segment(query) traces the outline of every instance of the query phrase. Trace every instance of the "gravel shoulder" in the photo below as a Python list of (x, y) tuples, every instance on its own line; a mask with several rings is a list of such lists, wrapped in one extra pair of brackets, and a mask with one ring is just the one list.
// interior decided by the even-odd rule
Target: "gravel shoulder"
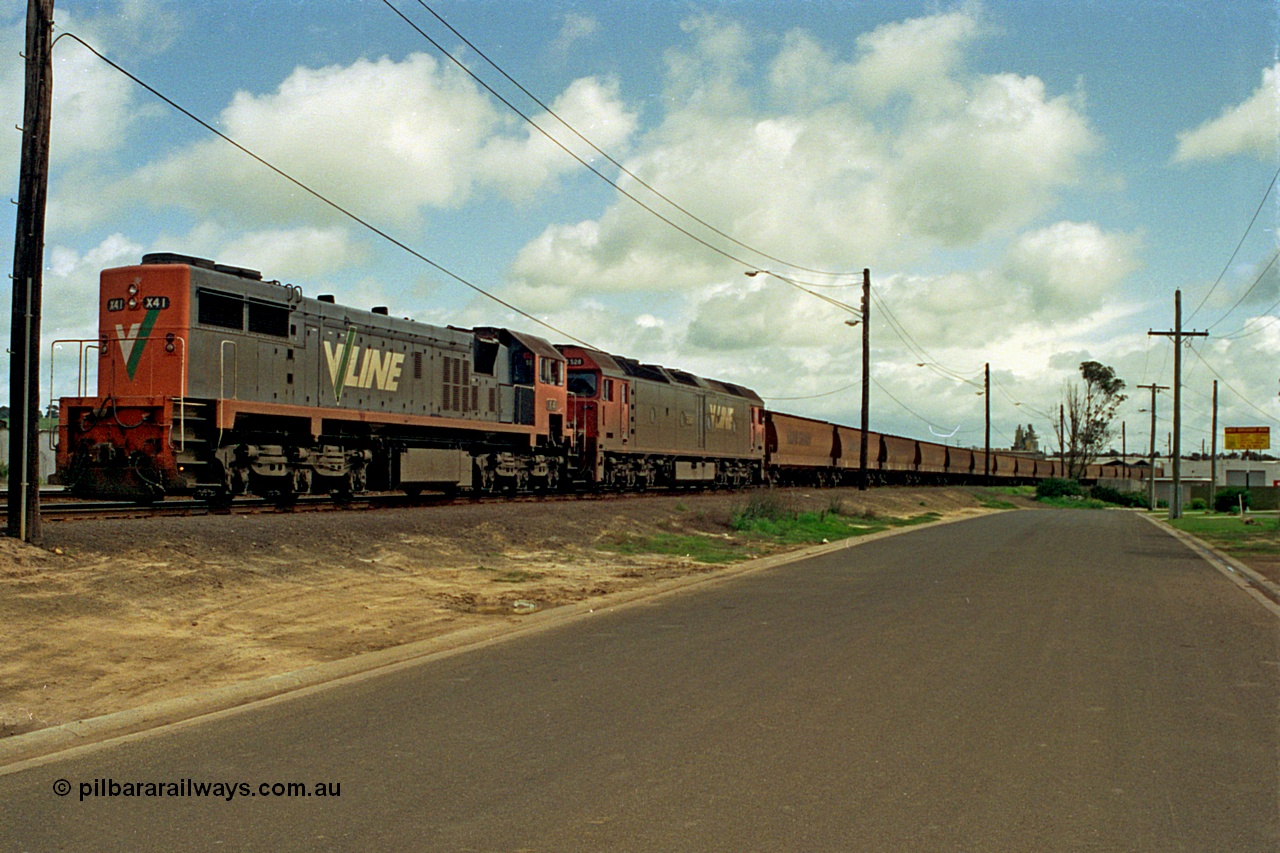
[[(498, 622), (518, 622), (527, 614), (569, 603), (653, 586), (670, 579), (725, 570), (725, 563), (707, 563), (681, 553), (620, 553), (606, 549), (619, 543), (697, 537), (726, 540), (746, 559), (796, 547), (743, 539), (730, 528), (731, 514), (749, 501), (746, 494), (707, 493), (537, 503), (469, 504), (398, 509), (46, 523), (43, 549), (0, 538), (0, 618), (9, 644), (0, 661), (0, 738)], [(775, 490), (787, 507), (799, 511), (844, 507), (844, 512), (906, 518), (932, 513), (945, 517), (986, 511), (980, 490), (961, 488), (887, 488), (870, 490)]]

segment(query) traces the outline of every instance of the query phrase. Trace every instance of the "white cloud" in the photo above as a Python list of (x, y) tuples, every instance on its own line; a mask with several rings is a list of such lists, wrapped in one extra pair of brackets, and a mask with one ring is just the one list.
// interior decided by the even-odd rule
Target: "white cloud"
[(1264, 160), (1272, 160), (1276, 156), (1280, 139), (1280, 62), (1272, 67), (1263, 70), (1261, 84), (1250, 97), (1240, 104), (1228, 108), (1216, 119), (1206, 121), (1198, 127), (1178, 134), (1178, 147), (1173, 159), (1177, 162), (1195, 161), (1242, 154), (1250, 154)]
[[(560, 174), (579, 168), (569, 157), (519, 122), (506, 120), (474, 82), (454, 67), (417, 53), (401, 61), (383, 59), (317, 69), (299, 67), (272, 93), (258, 96), (241, 90), (221, 115), (218, 126), (237, 142), (331, 199), (377, 221), (415, 222), (425, 208), (456, 208), (485, 188), (522, 198)], [(297, 215), (314, 222), (323, 206), (223, 141), (208, 140), (187, 147), (145, 167), (115, 189), (118, 196), (140, 195), (156, 207), (179, 203), (202, 215), (233, 211), (238, 219), (272, 224)], [(616, 83), (579, 79), (554, 104), (566, 118), (598, 135), (607, 145), (621, 145), (634, 127), (634, 119), (617, 100)]]
[(568, 52), (572, 47), (596, 34), (599, 29), (599, 24), (596, 18), (576, 12), (565, 13), (559, 34), (551, 44), (550, 49), (553, 54), (562, 56)]
[(365, 258), (367, 253), (362, 246), (354, 242), (348, 229), (340, 227), (322, 228), (303, 227), (292, 229), (276, 229), (238, 234), (214, 254), (228, 264), (262, 270), (267, 279), (274, 277), (273, 270), (287, 270), (289, 276), (298, 280), (306, 280), (356, 265)]
[(54, 78), (50, 149), (51, 166), (63, 164), (83, 168), (85, 157), (116, 152), (128, 144), (128, 135), (139, 114), (135, 101), (134, 84), (73, 41), (63, 40), (54, 54)]
[(1047, 206), (1054, 191), (1077, 180), (1082, 158), (1096, 148), (1095, 138), (1071, 97), (1046, 99), (1043, 83), (1036, 78), (1002, 73), (977, 80), (970, 88), (964, 110), (944, 116), (936, 115), (926, 124), (909, 126), (896, 144), (897, 162), (893, 163), (892, 204), (910, 231), (949, 246), (972, 242), (1001, 229), (1025, 222)]
[(717, 286), (697, 303), (687, 329), (686, 340), (693, 347), (716, 351), (742, 352), (760, 348), (775, 350), (779, 348), (827, 348), (854, 340), (854, 334), (843, 322), (853, 318), (851, 314), (772, 279), (753, 282), (744, 287), (735, 284)]
[[(792, 32), (771, 64), (767, 92), (759, 92), (747, 62), (752, 40), (741, 25), (702, 14), (685, 23), (694, 44), (669, 54), (666, 88), (672, 106), (658, 126), (638, 141), (626, 168), (700, 217), (746, 243), (814, 268), (841, 269), (874, 257), (881, 266), (905, 262), (937, 246), (965, 246), (1023, 226), (1054, 202), (1058, 190), (1075, 182), (1098, 143), (1076, 95), (1050, 97), (1040, 79), (1009, 74), (978, 75), (963, 71), (963, 48), (982, 30), (973, 15), (957, 12), (879, 29), (861, 42), (862, 56), (845, 64), (828, 56), (809, 36)], [(618, 200), (598, 220), (551, 226), (524, 248), (511, 267), (511, 276), (524, 286), (616, 290), (677, 290), (723, 275), (731, 265), (626, 200)], [(634, 189), (667, 217), (752, 266), (767, 267), (776, 264), (707, 231), (640, 188)], [(883, 111), (876, 106), (890, 95), (906, 98), (908, 109)], [(904, 42), (918, 60), (917, 76), (902, 67)], [(764, 94), (776, 100), (778, 109), (764, 115), (755, 101)], [(811, 96), (791, 96), (804, 88)]]
[(963, 91), (955, 80), (964, 63), (965, 49), (981, 32), (980, 22), (973, 11), (958, 11), (884, 25), (857, 40), (863, 55), (847, 76), (871, 103), (877, 105), (896, 95), (909, 95), (915, 107), (931, 111), (953, 109), (958, 99), (963, 99)]
[(66, 245), (52, 244), (46, 249), (46, 267), (43, 286), (42, 317), (42, 337), (47, 341), (58, 339), (97, 339), (98, 273), (107, 268), (137, 263), (144, 251), (143, 247), (125, 234), (113, 233), (85, 252)]
[[(565, 151), (542, 134), (522, 123), (520, 136), (496, 136), (484, 143), (477, 160), (476, 179), (497, 186), (508, 196), (521, 199), (529, 197), (559, 175), (577, 166)], [(617, 82), (584, 77), (572, 82), (566, 91), (550, 105), (553, 112), (598, 148), (612, 155), (619, 152), (636, 127), (637, 115), (626, 110), (619, 98)], [(563, 146), (586, 162), (598, 164), (601, 159), (593, 149), (551, 116), (540, 114), (533, 119)]]
[(1003, 271), (1005, 277), (1028, 291), (1033, 316), (1040, 320), (1071, 317), (1097, 310), (1105, 299), (1138, 265), (1136, 259), (1137, 239), (1131, 236), (1105, 233), (1094, 223), (1059, 222), (1051, 226), (1019, 236), (1011, 249)]
[[(53, 54), (54, 81), (51, 120), (50, 160), (53, 167), (70, 165), (85, 166), (85, 158), (114, 152), (126, 144), (128, 132), (137, 116), (132, 83), (71, 40), (63, 40)], [(25, 15), (17, 14), (0, 25), (0, 54), (7, 60), (0, 64), (0, 103), (3, 107), (6, 145), (0, 146), (0, 171), (13, 177), (15, 187), (20, 162), (21, 136), (14, 128), (24, 125), (25, 61), (18, 55), (25, 51)], [(59, 10), (56, 17), (59, 30), (72, 28), (92, 42), (96, 40), (93, 22), (83, 23), (70, 13)], [(108, 40), (101, 48), (109, 48)]]

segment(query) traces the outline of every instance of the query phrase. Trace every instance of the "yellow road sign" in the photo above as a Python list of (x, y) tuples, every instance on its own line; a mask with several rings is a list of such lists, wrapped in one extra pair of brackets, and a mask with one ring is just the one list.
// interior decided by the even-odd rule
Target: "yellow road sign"
[(1225, 427), (1224, 450), (1265, 450), (1270, 449), (1270, 427)]

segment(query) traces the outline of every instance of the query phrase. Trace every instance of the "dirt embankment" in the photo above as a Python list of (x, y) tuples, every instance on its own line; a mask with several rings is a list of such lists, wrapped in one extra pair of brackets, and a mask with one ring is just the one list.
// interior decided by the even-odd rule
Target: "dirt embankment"
[[(46, 523), (44, 549), (0, 539), (0, 620), (8, 646), (0, 659), (0, 736), (6, 736), (447, 633), (496, 620), (519, 620), (524, 613), (647, 585), (682, 575), (720, 570), (680, 554), (618, 554), (599, 547), (621, 541), (674, 535), (735, 539), (729, 517), (749, 499), (741, 494), (691, 494), (543, 503), (467, 504), (409, 509)], [(906, 518), (930, 512), (946, 515), (978, 511), (984, 503), (974, 489), (777, 490), (790, 508), (823, 510), (842, 502), (845, 512)], [(763, 554), (777, 548), (752, 541), (744, 553)]]

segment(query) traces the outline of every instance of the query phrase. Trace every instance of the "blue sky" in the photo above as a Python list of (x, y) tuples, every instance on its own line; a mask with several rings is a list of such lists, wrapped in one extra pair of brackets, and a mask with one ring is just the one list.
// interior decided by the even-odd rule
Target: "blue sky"
[[(842, 323), (848, 314), (779, 280), (780, 275), (855, 304), (859, 277), (805, 272), (872, 270), (872, 427), (920, 437), (957, 430), (955, 443), (981, 443), (983, 402), (974, 384), (991, 363), (993, 442), (1007, 445), (1020, 422), (1047, 436), (1064, 386), (1085, 358), (1111, 364), (1130, 385), (1172, 382), (1172, 344), (1146, 331), (1172, 327), (1174, 289), (1183, 289), (1187, 326), (1212, 332), (1185, 352), (1184, 448), (1209, 439), (1210, 383), (1219, 376), (1223, 425), (1279, 425), (1280, 277), (1263, 270), (1276, 253), (1277, 194), (1265, 195), (1276, 172), (1280, 93), (1275, 2), (821, 2), (460, 2), (428, 4), (476, 47), (630, 171), (745, 247), (689, 221), (565, 132), (414, 0), (391, 1), (448, 52), (604, 173), (723, 253), (682, 235), (556, 149), (377, 0), (177, 3), (154, 0), (60, 1), (54, 10), (59, 32), (71, 32), (260, 155), (451, 271), (570, 335), (602, 348), (751, 386), (780, 409), (856, 423), (859, 334)], [(96, 272), (155, 251), (179, 251), (246, 267), (357, 306), (387, 304), (398, 315), (451, 325), (504, 324), (563, 340), (404, 253), (288, 185), (65, 39), (56, 46), (54, 132), (45, 279), (45, 339), (92, 337)], [(0, 100), (9, 128), (21, 122), (23, 6), (15, 1), (0, 18)], [(1148, 443), (1147, 393), (1134, 391), (1123, 409), (1131, 449)], [(16, 196), (20, 137), (15, 130), (0, 149), (0, 163)], [(74, 392), (74, 376), (58, 375), (54, 394)], [(1160, 444), (1169, 428), (1168, 396), (1161, 401)]]

